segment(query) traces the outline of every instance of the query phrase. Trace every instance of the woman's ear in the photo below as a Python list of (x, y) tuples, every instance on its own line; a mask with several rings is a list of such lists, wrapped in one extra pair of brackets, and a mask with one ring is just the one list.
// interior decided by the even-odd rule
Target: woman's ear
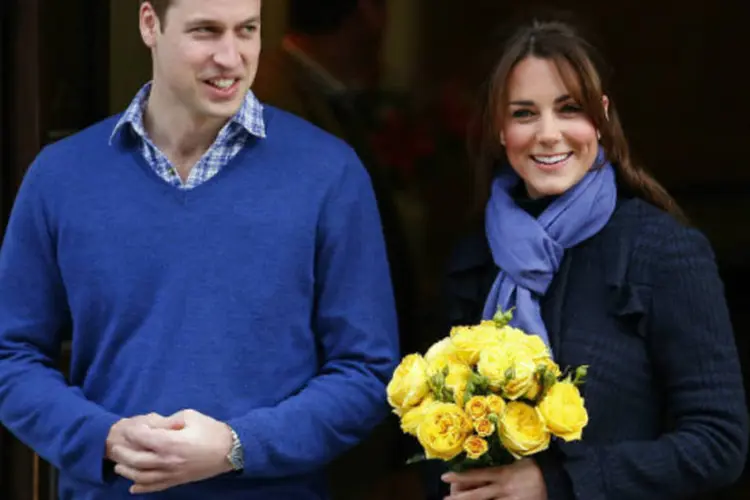
[(609, 120), (609, 100), (608, 96), (604, 95), (602, 97), (602, 105), (604, 110), (605, 116), (606, 119)]

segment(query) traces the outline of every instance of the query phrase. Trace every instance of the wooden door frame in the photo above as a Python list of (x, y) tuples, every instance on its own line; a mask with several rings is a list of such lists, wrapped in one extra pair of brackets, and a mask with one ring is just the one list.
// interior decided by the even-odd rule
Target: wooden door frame
[[(2, 86), (2, 103), (0, 107), (0, 192), (0, 238), (2, 236), (13, 199), (27, 169), (44, 144), (55, 139), (54, 132), (49, 130), (47, 112), (50, 107), (49, 97), (45, 94), (43, 85), (46, 79), (55, 78), (55, 74), (47, 74), (43, 48), (45, 40), (43, 9), (46, 0), (2, 0), (0, 8), (2, 28), (2, 67), (8, 76), (4, 76)], [(87, 102), (91, 115), (102, 119), (109, 114), (109, 70), (107, 63), (103, 68), (101, 62), (109, 62), (109, 0), (67, 0), (82, 2), (91, 13), (89, 26), (93, 26), (87, 41), (95, 52), (91, 65), (87, 68), (88, 76), (95, 84), (91, 86), (91, 100)]]
[(3, 188), (1, 208), (3, 212), (2, 229), (4, 231), (6, 220), (15, 193), (27, 166), (40, 149), (42, 133), (40, 87), (41, 82), (40, 67), (40, 45), (41, 31), (40, 0), (11, 0), (2, 4), (3, 56), (2, 67), (9, 69), (7, 77), (3, 79), (2, 126), (2, 138), (0, 144), (3, 168), (1, 181)]
[[(57, 41), (49, 39), (49, 32), (45, 33), (45, 25), (55, 21), (44, 17), (45, 4), (54, 0), (0, 0), (0, 66), (4, 72), (0, 85), (0, 241), (3, 236), (14, 197), (28, 167), (45, 144), (53, 139), (54, 133), (49, 128), (51, 104), (45, 83), (57, 76), (50, 73), (45, 47)], [(4, 500), (52, 500), (56, 498), (56, 472), (51, 466), (0, 426), (0, 497)], [(109, 0), (65, 0), (78, 2), (91, 14), (86, 43), (92, 50), (86, 73), (93, 83), (89, 100), (80, 104), (88, 107), (92, 121), (107, 116), (109, 109)], [(67, 361), (60, 369), (67, 371)]]
[[(4, 222), (7, 217), (9, 210), (7, 201), (8, 195), (6, 191), (9, 191), (3, 166), (7, 164), (6, 160), (5, 133), (7, 131), (5, 114), (6, 110), (6, 85), (3, 78), (0, 78), (0, 240), (1, 242), (3, 232)], [(7, 2), (0, 2), (0, 68), (9, 68), (6, 54), (5, 54), (7, 43), (5, 39), (7, 35), (7, 25), (8, 11)], [(2, 470), (2, 452), (0, 452), (0, 470)], [(0, 431), (0, 450), (2, 450), (2, 434)], [(2, 480), (0, 477), (0, 491), (2, 491)]]
[(8, 35), (7, 39), (8, 66), (11, 70), (8, 82), (7, 95), (13, 97), (7, 101), (8, 143), (8, 173), (11, 190), (13, 194), (21, 182), (24, 172), (41, 148), (43, 125), (41, 90), (42, 71), (41, 44), (42, 40), (41, 25), (42, 20), (40, 5), (42, 0), (12, 0), (8, 5)]
[[(41, 82), (40, 70), (41, 62), (40, 53), (41, 29), (40, 0), (12, 0), (2, 2), (2, 45), (2, 68), (9, 68), (8, 77), (4, 78), (3, 87), (1, 147), (2, 159), (2, 209), (3, 213), (1, 230), (4, 231), (12, 200), (28, 165), (40, 149), (42, 133), (40, 88)], [(21, 499), (40, 500), (40, 462), (33, 452), (11, 436), (7, 430), (2, 429), (2, 462), (0, 466), (0, 482), (4, 498), (11, 500)]]

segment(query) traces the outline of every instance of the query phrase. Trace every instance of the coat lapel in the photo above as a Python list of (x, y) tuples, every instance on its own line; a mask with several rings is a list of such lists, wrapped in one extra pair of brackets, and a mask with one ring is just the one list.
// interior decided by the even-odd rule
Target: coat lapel
[(541, 302), (541, 311), (544, 322), (548, 332), (552, 351), (556, 358), (559, 358), (559, 350), (563, 328), (565, 299), (570, 273), (573, 251), (566, 251), (562, 261), (560, 267)]
[(450, 326), (476, 324), (481, 320), (481, 314), (485, 301), (498, 270), (494, 263), (483, 232), (474, 235), (459, 242), (458, 246), (449, 262), (446, 284), (446, 299), (443, 313)]

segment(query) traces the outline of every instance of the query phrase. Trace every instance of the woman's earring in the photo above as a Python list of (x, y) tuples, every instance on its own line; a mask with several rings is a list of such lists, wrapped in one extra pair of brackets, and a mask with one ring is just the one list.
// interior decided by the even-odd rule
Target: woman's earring
[(601, 132), (597, 130), (597, 139), (600, 140), (601, 140)]

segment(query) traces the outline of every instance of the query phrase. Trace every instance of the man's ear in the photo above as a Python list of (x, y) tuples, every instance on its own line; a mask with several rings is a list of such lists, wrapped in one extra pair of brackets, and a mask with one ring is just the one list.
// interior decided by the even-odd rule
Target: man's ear
[(153, 48), (156, 42), (157, 33), (161, 30), (160, 21), (150, 2), (145, 2), (141, 4), (139, 12), (139, 27), (142, 39), (145, 45), (149, 48)]

